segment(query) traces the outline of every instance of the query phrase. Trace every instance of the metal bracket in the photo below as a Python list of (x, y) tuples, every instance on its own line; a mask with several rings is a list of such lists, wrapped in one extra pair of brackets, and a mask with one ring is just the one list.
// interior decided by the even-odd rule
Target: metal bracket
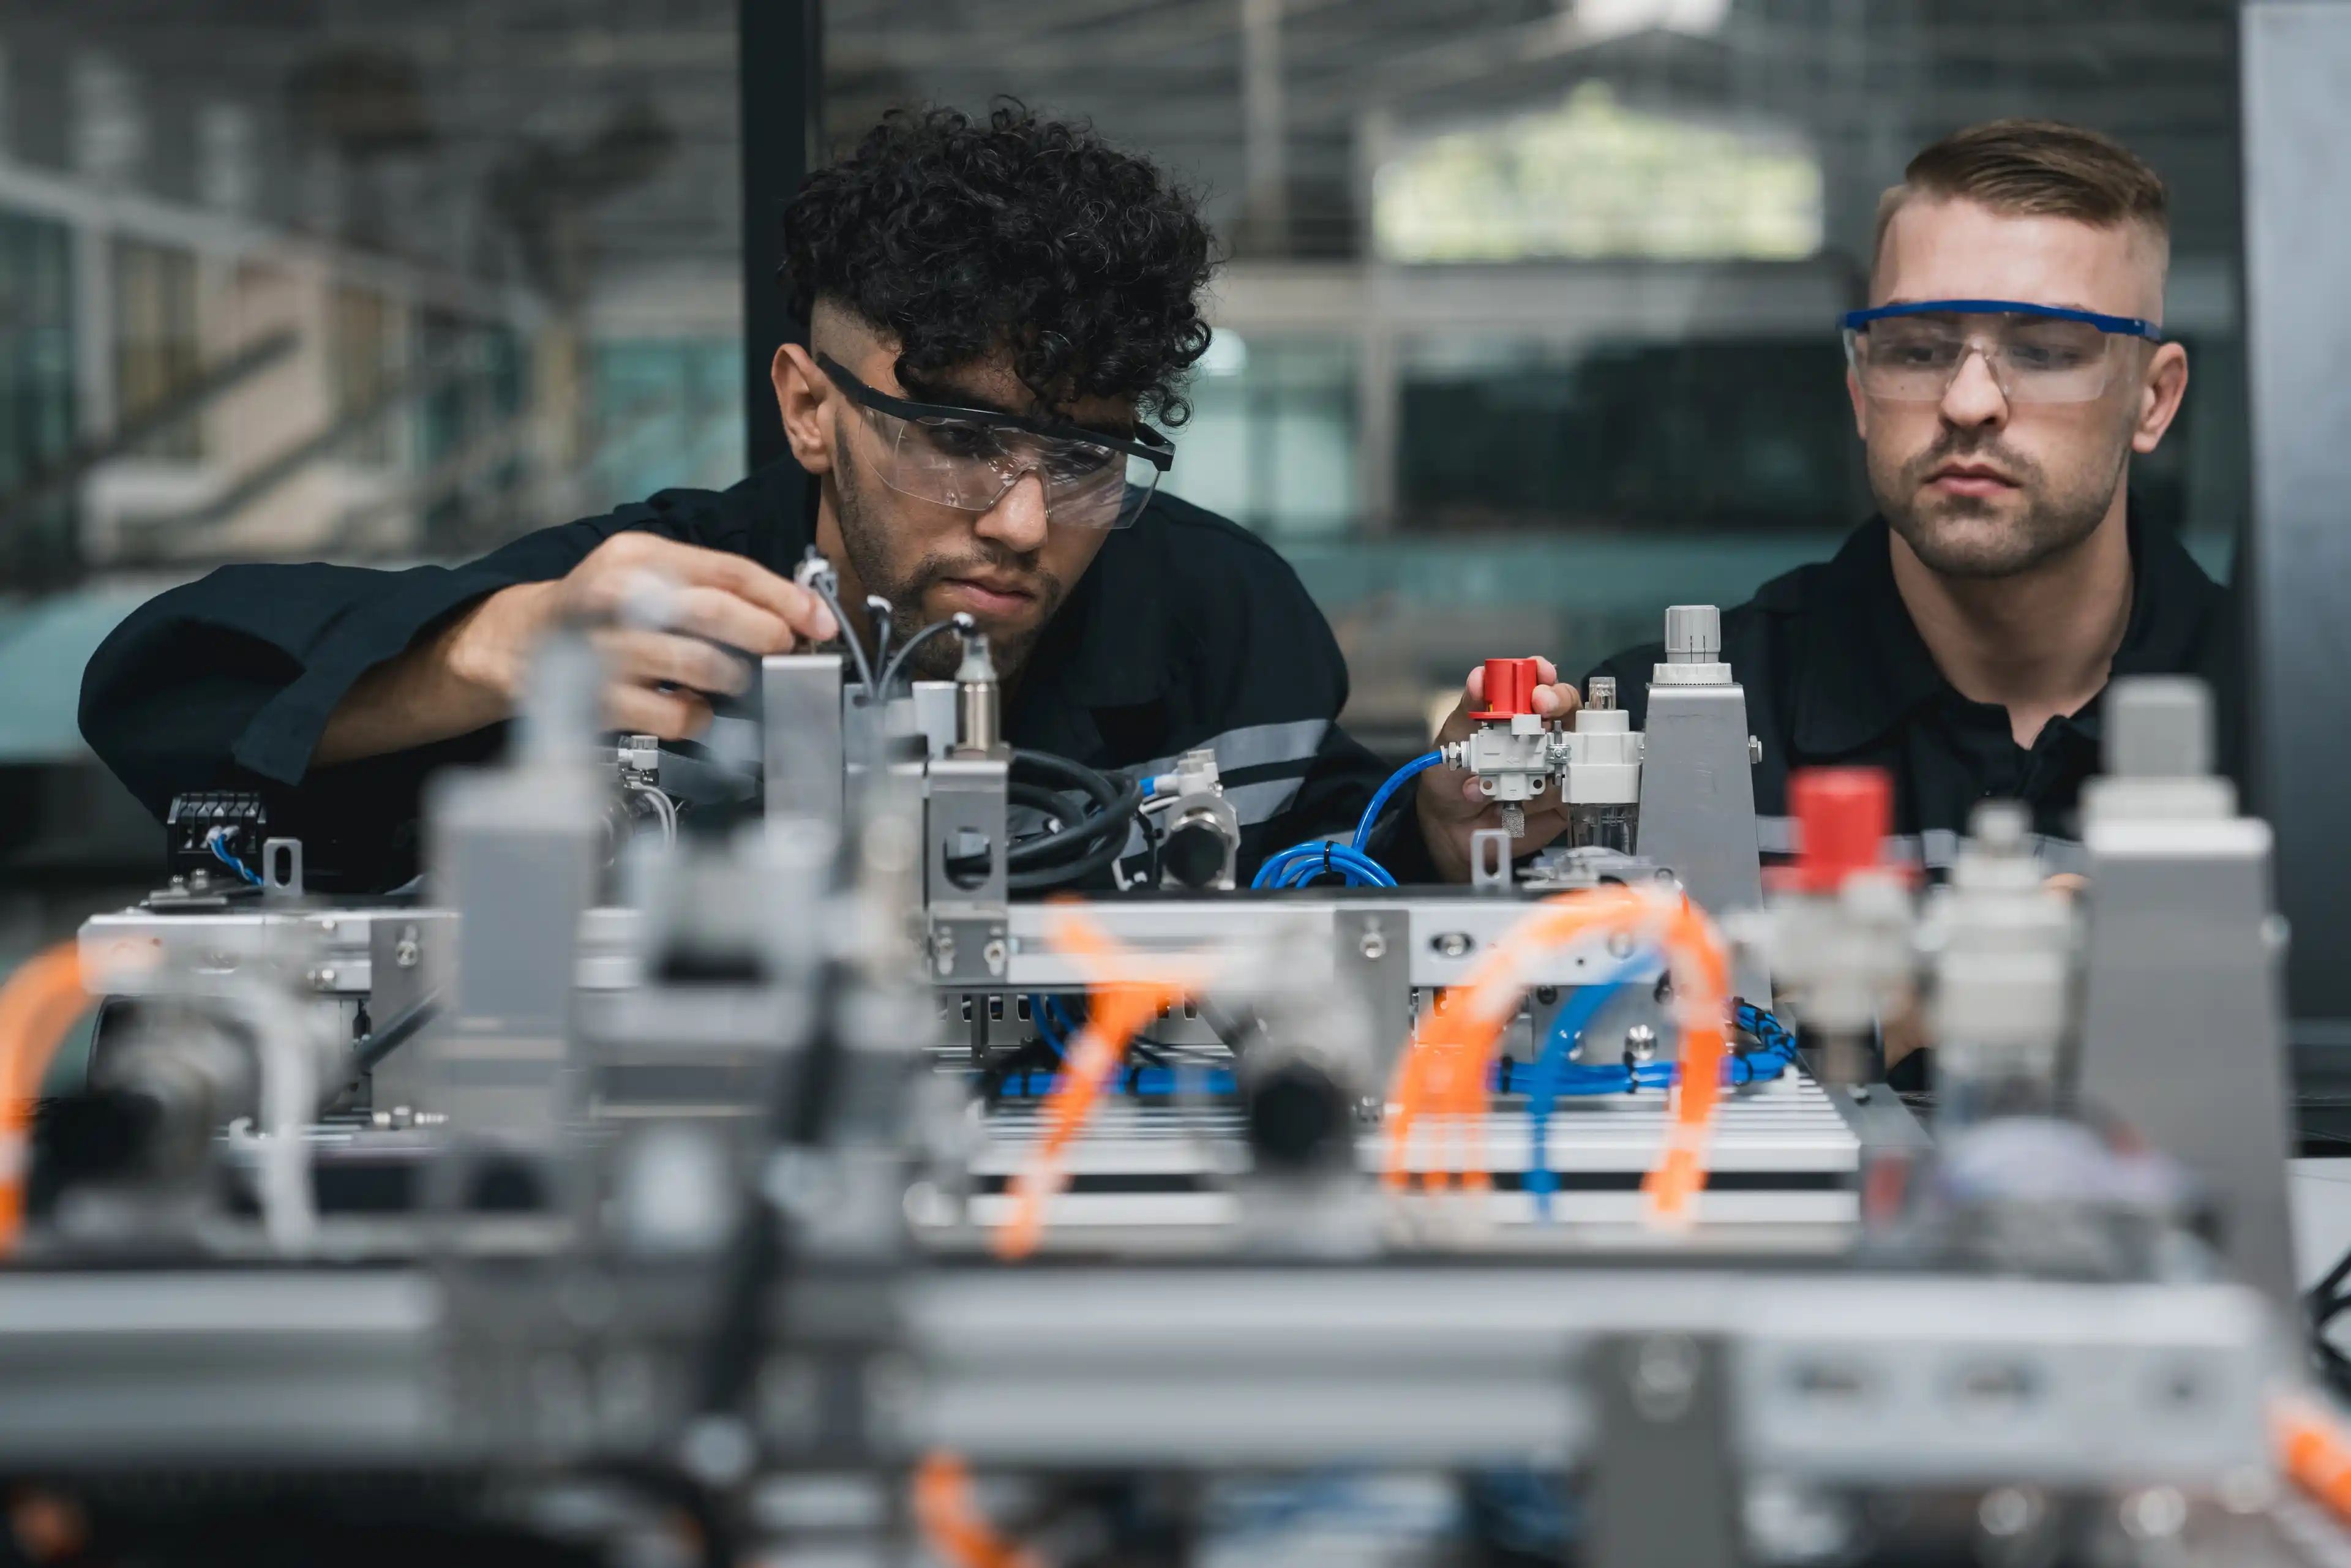
[(1000, 758), (951, 758), (930, 761), (925, 771), (925, 840), (926, 904), (930, 911), (930, 958), (934, 979), (941, 983), (1000, 984), (1009, 969), (1009, 947), (1007, 904), (1008, 763)]
[[(1718, 921), (1762, 904), (1748, 717), (1742, 686), (1728, 682), (1702, 685), (1653, 684), (1645, 734), (1636, 848), (1642, 857), (1674, 867), (1691, 899)], [(1741, 995), (1770, 996), (1770, 977), (1759, 953), (1742, 949), (1733, 980)]]
[(1742, 1560), (1738, 1471), (1732, 1457), (1725, 1348), (1719, 1338), (1656, 1332), (1604, 1336), (1593, 1343), (1587, 1370), (1599, 1419), (1591, 1485), (1593, 1524), (1588, 1562), (1594, 1568), (1645, 1568), (1669, 1563), (1678, 1568), (1734, 1568)]
[(296, 903), (306, 896), (303, 844), (299, 838), (271, 838), (265, 841), (262, 849), (260, 872), (265, 903)]
[(1412, 1029), (1409, 922), (1402, 909), (1341, 905), (1333, 910), (1335, 971), (1339, 982), (1355, 987), (1364, 997), (1373, 1030), (1376, 1082), (1384, 1085), (1394, 1066), (1394, 1058)]
[(1499, 829), (1480, 829), (1471, 834), (1469, 865), (1471, 888), (1482, 894), (1507, 894), (1512, 885), (1510, 848), (1514, 839), (1509, 831)]
[(762, 660), (761, 685), (765, 814), (771, 825), (798, 818), (822, 821), (839, 833), (843, 819), (846, 758), (842, 716), (842, 655), (836, 653), (772, 655)]

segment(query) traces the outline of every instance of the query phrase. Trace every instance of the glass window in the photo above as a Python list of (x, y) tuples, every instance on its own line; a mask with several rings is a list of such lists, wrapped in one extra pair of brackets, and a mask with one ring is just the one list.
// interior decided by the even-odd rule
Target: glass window
[(1372, 183), (1372, 224), (1377, 253), (1385, 260), (1411, 263), (1521, 261), (1533, 258), (1801, 259), (1815, 254), (1823, 241), (1823, 177), (1819, 160), (1802, 133), (1783, 126), (1732, 126), (1628, 108), (1605, 79), (1577, 84), (1558, 107), (1434, 131), (1380, 164)]
[(2167, 319), (2195, 361), (2185, 412), (2161, 448), (2132, 473), (2140, 510), (2225, 576), (2245, 506), (2244, 393), (2238, 340), (2235, 8), (2220, 0), (2144, 0), (2129, 8), (1962, 6), (1934, 0), (1416, 0), (1068, 11), (839, 0), (825, 7), (828, 138), (844, 147), (888, 106), (943, 102), (979, 110), (995, 92), (1092, 122), (1194, 184), (1230, 255), (1212, 308), (1220, 340), (1199, 368), (1168, 489), (1261, 530), (1287, 554), (1337, 624), (1354, 668), (1353, 727), (1405, 746), (1416, 739), (1430, 699), (1485, 653), (1550, 653), (1573, 668), (1656, 634), (1666, 603), (1709, 597), (1734, 605), (1771, 576), (1826, 554), (1871, 511), (1834, 321), (1864, 298), (1876, 202), (1914, 152), (1956, 127), (2010, 114), (2071, 120), (2119, 136), (2169, 183), (2175, 246)]
[(1416, 531), (1458, 533), (1482, 529), (1817, 530), (1867, 502), (1860, 483), (1840, 345), (1815, 337), (1778, 340), (1606, 339), (1568, 347), (1499, 339), (1413, 342), (1403, 378), (1398, 476), (1401, 526)]
[(1216, 337), (1191, 385), (1192, 416), (1175, 434), (1178, 459), (1165, 480), (1166, 490), (1277, 538), (1306, 538), (1346, 532), (1356, 520), (1356, 446), (1353, 343), (1325, 340), (1289, 339), (1228, 329)]
[(620, 505), (674, 486), (726, 487), (743, 475), (744, 433), (740, 411), (742, 375), (741, 349), (734, 340), (684, 338), (613, 339), (598, 343), (594, 366), (596, 450), (594, 483), (601, 505)]
[(333, 293), (333, 344), (338, 430), (343, 434), (342, 452), (353, 461), (379, 466), (392, 462), (396, 449), (404, 326), (400, 310), (383, 292), (364, 287), (342, 287)]
[(70, 233), (63, 225), (0, 212), (0, 497), (17, 497), (0, 532), (0, 580), (37, 585), (65, 575), (74, 556), (70, 509), (62, 488), (55, 484), (56, 467), (74, 443), (77, 412)]
[[(8, 8), (0, 22), (0, 209), (62, 238), (62, 278), (39, 297), (38, 327), (66, 347), (64, 373), (12, 382), (11, 397), (42, 402), (34, 423), (72, 430), (83, 451), (42, 526), (83, 572), (126, 567), (190, 570), (231, 559), (405, 559), (480, 548), (598, 509), (649, 467), (604, 445), (713, 457), (662, 466), (664, 481), (716, 482), (741, 444), (741, 374), (696, 377), (655, 434), (613, 412), (633, 397), (632, 354), (701, 361), (739, 353), (741, 199), (737, 131), (737, 6), (732, 0), (665, 0), (659, 5), (505, 0), (405, 7), (78, 0), (72, 5)], [(0, 494), (0, 554), (26, 522)], [(151, 430), (141, 421), (179, 399), (185, 414)]]
[[(182, 402), (200, 373), (196, 258), (189, 249), (132, 241), (118, 241), (112, 257), (115, 403), (124, 425), (138, 425)], [(193, 460), (202, 455), (202, 423), (192, 409), (186, 416), (174, 418), (131, 443), (127, 450), (152, 458)]]

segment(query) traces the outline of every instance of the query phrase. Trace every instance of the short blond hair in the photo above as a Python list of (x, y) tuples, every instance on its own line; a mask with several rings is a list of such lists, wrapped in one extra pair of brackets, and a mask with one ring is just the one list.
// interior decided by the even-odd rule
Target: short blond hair
[(2137, 225), (2156, 242), (2158, 258), (2168, 258), (2168, 189), (2154, 169), (2116, 140), (2086, 128), (2053, 120), (2011, 118), (1992, 120), (1956, 131), (1920, 152), (1907, 166), (1904, 183), (1886, 190), (1878, 204), (1871, 256), (1874, 272), (1894, 215), (1913, 198), (1966, 199), (2004, 214), (2064, 217), (2102, 228)]

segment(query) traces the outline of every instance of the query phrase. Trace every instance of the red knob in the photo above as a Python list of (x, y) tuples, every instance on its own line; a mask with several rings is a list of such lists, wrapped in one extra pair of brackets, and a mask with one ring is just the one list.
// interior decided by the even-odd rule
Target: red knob
[(1541, 681), (1539, 660), (1532, 658), (1491, 658), (1484, 661), (1484, 682), (1485, 709), (1471, 716), (1479, 720), (1496, 720), (1535, 712), (1533, 695)]
[(1790, 812), (1795, 822), (1798, 856), (1792, 880), (1804, 892), (1831, 892), (1855, 873), (1883, 868), (1883, 841), (1892, 823), (1892, 780), (1886, 771), (1873, 768), (1820, 768), (1796, 770), (1788, 780)]

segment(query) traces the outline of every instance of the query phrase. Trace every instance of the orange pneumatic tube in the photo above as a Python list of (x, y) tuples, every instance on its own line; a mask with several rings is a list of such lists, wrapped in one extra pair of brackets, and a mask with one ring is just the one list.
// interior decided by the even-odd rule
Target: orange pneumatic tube
[(914, 1508), (917, 1524), (931, 1552), (950, 1568), (1042, 1568), (1034, 1553), (999, 1536), (979, 1511), (967, 1470), (960, 1458), (935, 1452), (924, 1458), (914, 1478)]
[[(1046, 1102), (1047, 1130), (1010, 1184), (1011, 1209), (994, 1236), (994, 1250), (1008, 1260), (1033, 1253), (1044, 1231), (1044, 1207), (1067, 1181), (1066, 1156), (1123, 1060), (1128, 1040), (1164, 1009), (1185, 1000), (1197, 987), (1190, 978), (1143, 983), (1123, 981), (1092, 987), (1088, 1022), (1070, 1046), (1063, 1071)], [(1098, 965), (1119, 951), (1115, 942), (1082, 916), (1064, 909), (1055, 922), (1050, 936), (1058, 949)]]
[(26, 1184), (30, 1160), (27, 1134), (33, 1103), (44, 1072), (68, 1031), (89, 1005), (78, 945), (69, 941), (45, 951), (25, 963), (0, 990), (0, 1256), (13, 1249), (23, 1225)]
[[(1394, 1188), (1406, 1184), (1413, 1128), (1424, 1119), (1446, 1117), (1453, 1133), (1456, 1156), (1468, 1152), (1486, 1113), (1496, 1048), (1525, 988), (1524, 965), (1532, 955), (1595, 930), (1624, 934), (1641, 945), (1662, 945), (1673, 977), (1681, 1030), (1680, 1073), (1666, 1148), (1644, 1183), (1654, 1218), (1682, 1218), (1705, 1181), (1704, 1156), (1727, 1051), (1728, 967), (1721, 941), (1706, 917), (1677, 894), (1613, 886), (1557, 895), (1546, 901), (1499, 942), (1442, 1007), (1426, 1010), (1396, 1074), (1386, 1181)], [(1489, 1176), (1476, 1157), (1442, 1174), (1444, 1186), (1489, 1186)]]

